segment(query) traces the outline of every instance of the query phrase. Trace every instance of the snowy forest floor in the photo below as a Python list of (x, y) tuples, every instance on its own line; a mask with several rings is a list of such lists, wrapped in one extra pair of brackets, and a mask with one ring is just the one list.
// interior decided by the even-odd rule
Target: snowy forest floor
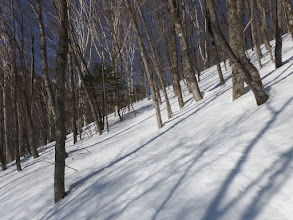
[[(134, 111), (124, 113), (124, 121), (120, 122), (118, 117), (110, 116), (110, 131), (100, 136), (96, 135), (90, 136), (90, 130), (85, 131), (83, 140), (72, 146), (72, 135), (68, 135), (66, 146), (69, 156), (66, 160), (66, 188), (68, 195), (55, 206), (53, 197), (54, 155), (54, 143), (48, 144), (38, 158), (22, 158), (23, 171), (17, 172), (13, 162), (6, 171), (0, 171), (0, 220), (17, 219), (25, 220), (40, 219), (114, 219), (137, 220), (149, 219), (232, 220), (270, 220), (293, 219), (293, 63), (293, 43), (290, 35), (284, 35), (283, 40), (283, 66), (276, 70), (270, 60), (268, 52), (263, 48), (263, 67), (260, 71), (266, 91), (271, 97), (266, 103), (258, 107), (251, 91), (247, 88), (247, 93), (236, 101), (232, 102), (231, 77), (231, 69), (226, 70), (222, 68), (227, 85), (220, 86), (216, 67), (209, 68), (202, 73), (200, 87), (205, 98), (196, 104), (182, 82), (185, 105), (180, 111), (171, 87), (168, 90), (174, 116), (168, 121), (165, 103), (161, 106), (164, 127), (158, 131), (152, 100), (145, 100), (133, 104)], [(248, 51), (252, 60), (257, 61), (254, 52)], [(92, 124), (89, 129), (94, 129)]]

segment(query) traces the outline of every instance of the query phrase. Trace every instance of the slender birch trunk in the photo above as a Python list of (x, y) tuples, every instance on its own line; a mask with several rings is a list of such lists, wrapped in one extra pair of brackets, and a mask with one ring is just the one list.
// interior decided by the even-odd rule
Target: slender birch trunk
[(289, 31), (291, 34), (292, 40), (293, 38), (293, 14), (291, 2), (290, 0), (285, 0), (285, 4), (288, 15), (289, 25)]
[(178, 4), (177, 0), (168, 0), (168, 2), (170, 9), (171, 15), (171, 19), (174, 20), (175, 26), (175, 30), (180, 42), (181, 48), (181, 52), (183, 61), (184, 73), (186, 80), (195, 100), (196, 101), (200, 101), (202, 98), (202, 96), (199, 89), (195, 75), (192, 68), (191, 59), (188, 46), (187, 47), (187, 42), (186, 37), (184, 33), (178, 9)]
[(160, 109), (158, 99), (156, 95), (154, 79), (155, 78), (152, 73), (151, 70), (151, 68), (149, 64), (147, 56), (147, 52), (140, 32), (138, 27), (137, 20), (136, 20), (131, 7), (130, 4), (129, 0), (126, 0), (127, 10), (133, 27), (139, 44), (141, 55), (142, 60), (144, 64), (149, 83), (149, 84), (151, 91), (152, 98), (155, 106), (157, 121), (157, 125), (159, 129), (163, 126), (162, 122)]

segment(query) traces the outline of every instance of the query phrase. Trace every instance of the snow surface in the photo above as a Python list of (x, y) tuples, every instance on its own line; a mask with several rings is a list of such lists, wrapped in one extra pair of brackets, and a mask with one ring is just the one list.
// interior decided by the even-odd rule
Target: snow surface
[[(171, 88), (168, 90), (171, 100), (174, 116), (168, 121), (165, 105), (161, 105), (164, 124), (162, 129), (158, 130), (152, 101), (146, 99), (133, 105), (135, 111), (126, 112), (124, 122), (119, 122), (118, 117), (110, 116), (110, 132), (99, 135), (90, 136), (91, 125), (84, 135), (84, 139), (72, 146), (72, 135), (68, 136), (66, 147), (69, 155), (66, 161), (66, 188), (69, 194), (61, 201), (54, 206), (53, 191), (54, 157), (54, 143), (49, 144), (38, 159), (22, 158), (23, 171), (17, 172), (14, 164), (9, 165), (8, 170), (0, 172), (0, 220), (65, 219), (114, 219), (137, 220), (151, 219), (230, 220), (289, 220), (293, 219), (293, 78), (293, 43), (290, 35), (285, 35), (283, 43), (283, 66), (276, 70), (264, 48), (263, 67), (260, 71), (267, 92), (271, 98), (258, 108), (251, 91), (234, 102), (231, 101), (231, 70), (223, 71), (227, 84), (220, 87), (215, 66), (203, 72), (199, 85), (204, 94), (204, 99), (196, 103), (186, 89), (183, 82), (185, 107), (180, 110)], [(254, 53), (249, 51), (252, 61), (256, 60)]]

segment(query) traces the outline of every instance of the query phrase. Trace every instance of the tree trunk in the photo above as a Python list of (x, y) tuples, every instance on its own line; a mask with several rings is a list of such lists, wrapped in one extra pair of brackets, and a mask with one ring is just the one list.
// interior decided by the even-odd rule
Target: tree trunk
[(150, 53), (150, 57), (155, 70), (159, 79), (161, 86), (162, 91), (163, 89), (163, 93), (165, 98), (166, 106), (168, 114), (168, 119), (170, 119), (171, 118), (173, 113), (172, 112), (171, 106), (169, 100), (165, 86), (164, 82), (159, 66), (157, 59), (155, 55), (155, 49), (149, 33), (148, 29), (146, 25), (145, 20), (140, 7), (136, 0), (138, 12), (140, 16), (144, 29), (150, 48), (151, 52)]
[(19, 139), (20, 135), (19, 130), (19, 110), (17, 102), (17, 75), (15, 81), (16, 81), (14, 91), (13, 103), (14, 107), (14, 123), (15, 127), (14, 140), (14, 150), (16, 162), (16, 166), (18, 171), (20, 171), (22, 170), (21, 166), (20, 157), (20, 151), (19, 153), (20, 148), (20, 144)]
[(289, 26), (289, 31), (291, 34), (292, 40), (293, 38), (293, 13), (292, 9), (291, 2), (290, 0), (285, 0), (286, 8), (288, 14)]
[(140, 32), (138, 26), (137, 21), (134, 16), (132, 8), (131, 8), (129, 0), (126, 1), (127, 6), (127, 10), (130, 17), (131, 21), (133, 27), (139, 44), (141, 55), (142, 60), (144, 64), (148, 79), (152, 97), (155, 106), (157, 121), (157, 125), (159, 129), (163, 127), (161, 116), (159, 104), (155, 89), (154, 77), (151, 71), (151, 68), (147, 58), (147, 52)]
[(101, 125), (101, 123), (102, 119), (101, 119), (94, 101), (92, 97), (91, 97), (83, 79), (83, 72), (80, 67), (79, 64), (79, 63), (74, 50), (75, 48), (76, 52), (77, 52), (82, 64), (82, 66), (85, 70), (85, 71), (89, 73), (89, 71), (87, 65), (80, 48), (77, 41), (72, 25), (71, 26), (71, 34), (73, 41), (73, 46), (71, 43), (70, 45), (73, 52), (75, 62), (78, 68), (78, 72), (79, 78), (83, 87), (85, 94), (91, 108), (94, 119), (97, 126), (99, 135), (101, 135), (103, 132)]
[(275, 62), (273, 57), (271, 45), (270, 45), (268, 36), (267, 25), (266, 10), (264, 2), (263, 1), (265, 0), (257, 0), (257, 3), (260, 10), (261, 20), (261, 28), (262, 38), (263, 36), (265, 46), (268, 51), (269, 51), (271, 60), (273, 63)]
[(184, 73), (186, 80), (196, 102), (202, 99), (202, 96), (199, 89), (195, 75), (192, 68), (191, 59), (188, 46), (187, 47), (187, 42), (186, 37), (184, 33), (178, 9), (178, 4), (177, 0), (168, 0), (169, 5), (171, 14), (171, 19), (174, 21), (175, 25), (175, 30), (180, 42), (181, 48), (181, 52), (183, 61)]
[(282, 66), (282, 35), (280, 27), (281, 27), (282, 11), (282, 4), (281, 0), (277, 0), (276, 8), (275, 25), (276, 29), (275, 36), (276, 41), (275, 52), (275, 68), (278, 68)]
[(261, 105), (267, 101), (269, 97), (265, 94), (263, 85), (261, 79), (257, 70), (253, 65), (248, 59), (246, 56), (241, 57), (241, 59), (238, 59), (226, 40), (224, 35), (219, 27), (214, 6), (213, 0), (207, 0), (206, 2), (208, 11), (207, 16), (208, 24), (208, 28), (212, 28), (214, 31), (223, 47), (226, 51), (228, 55), (230, 60), (235, 66), (239, 71), (241, 75), (244, 79), (246, 83), (252, 91), (254, 94), (257, 104), (257, 105)]
[(77, 141), (77, 133), (76, 116), (76, 93), (75, 86), (74, 68), (72, 55), (71, 54), (70, 65), (70, 71), (69, 71), (71, 75), (71, 81), (70, 79), (71, 87), (71, 100), (72, 118), (72, 122), (71, 120), (73, 135), (73, 143), (74, 145)]
[(178, 99), (179, 107), (182, 108), (184, 107), (184, 103), (182, 93), (182, 91), (179, 79), (179, 72), (178, 55), (177, 42), (175, 28), (175, 24), (173, 20), (171, 20), (171, 28), (170, 26), (171, 32), (171, 38), (169, 43), (168, 45), (167, 36), (165, 36), (165, 38), (166, 44), (169, 49), (170, 47), (170, 56), (171, 60), (170, 61), (170, 65), (173, 67), (168, 71), (170, 71), (173, 77), (173, 84), (174, 94), (177, 95)]
[[(217, 68), (217, 70), (219, 77), (221, 85), (224, 85), (225, 83), (225, 82), (222, 72), (219, 58), (218, 51), (216, 46), (215, 37), (213, 32), (211, 32), (209, 33), (211, 38), (212, 48), (213, 53)], [(209, 30), (212, 31), (212, 29)]]
[(55, 165), (54, 188), (54, 192), (55, 204), (66, 196), (65, 187), (65, 155), (66, 157), (65, 146), (66, 133), (65, 124), (65, 78), (67, 67), (68, 46), (69, 42), (68, 37), (68, 25), (67, 4), (67, 0), (61, 0), (57, 3), (59, 4), (60, 26), (59, 46), (56, 58), (56, 80), (57, 94), (56, 117), (56, 135), (55, 158)]
[(277, 13), (274, 13), (274, 2), (276, 2), (276, 0), (269, 0), (269, 12), (271, 27), (271, 38), (275, 38), (275, 14)]
[(12, 59), (13, 79), (13, 88), (11, 91), (11, 97), (13, 101), (13, 106), (14, 126), (14, 158), (15, 156), (17, 170), (20, 171), (22, 170), (20, 161), (19, 146), (19, 122), (18, 107), (19, 107), (17, 102), (18, 94), (18, 78), (16, 50), (16, 38), (15, 19), (15, 15), (13, 11), (13, 33), (14, 37), (12, 45), (12, 51), (13, 55)]
[[(47, 93), (49, 98), (48, 102), (50, 107), (50, 110), (53, 116), (54, 120), (55, 120), (56, 115), (55, 110), (55, 99), (50, 81), (49, 76), (48, 62), (47, 53), (47, 47), (46, 36), (45, 27), (43, 22), (41, 1), (40, 0), (36, 0), (37, 8), (36, 13), (39, 27), (41, 39), (41, 47), (42, 67), (42, 72), (44, 76), (45, 85)], [(35, 8), (33, 7), (32, 7), (33, 9)]]
[[(0, 159), (2, 170), (6, 170), (7, 167), (6, 166), (5, 148), (5, 140), (4, 117), (4, 98), (5, 100), (4, 91), (4, 85), (0, 85), (2, 88), (0, 100), (2, 101), (2, 104), (0, 106), (0, 137), (1, 135), (0, 144)], [(4, 79), (3, 81), (5, 81)]]
[(251, 33), (254, 46), (256, 50), (257, 60), (258, 60), (259, 68), (262, 68), (262, 64), (261, 61), (262, 55), (260, 47), (260, 44), (258, 40), (257, 32), (256, 28), (257, 28), (255, 24), (254, 11), (254, 0), (249, 0), (250, 11), (251, 21)]
[[(242, 39), (244, 39), (243, 28), (243, 4), (241, 1), (237, 0), (228, 0), (227, 3), (228, 7), (229, 33), (229, 43), (231, 48), (238, 59), (242, 56), (244, 60), (245, 52), (245, 51)], [(240, 97), (244, 94), (244, 81), (240, 73), (235, 66), (235, 65), (232, 64), (232, 93), (233, 100), (235, 100)]]
[(4, 126), (3, 125), (4, 131), (4, 156), (6, 160), (6, 163), (10, 163), (12, 160), (11, 150), (10, 147), (8, 133), (9, 135), (8, 123), (9, 125), (9, 118), (11, 111), (10, 106), (8, 102), (8, 94), (10, 90), (9, 86), (8, 85), (8, 81), (7, 83), (5, 79), (4, 81), (3, 98), (3, 118), (4, 118), (3, 122)]

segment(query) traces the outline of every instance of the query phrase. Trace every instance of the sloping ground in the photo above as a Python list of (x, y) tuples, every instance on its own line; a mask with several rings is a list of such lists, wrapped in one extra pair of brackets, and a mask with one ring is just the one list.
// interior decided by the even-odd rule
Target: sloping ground
[[(260, 71), (266, 90), (271, 97), (266, 103), (257, 107), (251, 91), (236, 101), (231, 102), (231, 71), (225, 72), (226, 86), (220, 86), (215, 66), (206, 70), (199, 85), (204, 94), (204, 99), (196, 104), (185, 88), (184, 93), (185, 107), (180, 111), (171, 88), (169, 89), (174, 115), (172, 119), (168, 120), (164, 103), (162, 109), (164, 127), (157, 131), (155, 113), (151, 100), (144, 100), (134, 104), (135, 111), (126, 113), (124, 122), (119, 122), (112, 114), (110, 117), (111, 131), (100, 136), (90, 136), (89, 129), (85, 134), (85, 139), (72, 146), (72, 136), (68, 136), (67, 149), (69, 156), (66, 161), (66, 187), (69, 192), (67, 197), (54, 206), (53, 200), (54, 143), (47, 146), (39, 159), (26, 158), (22, 160), (23, 170), (19, 174), (12, 163), (8, 170), (0, 172), (0, 219), (71, 219), (140, 219), (201, 219), (206, 220), (229, 219), (234, 220), (293, 219), (292, 207), (293, 203), (293, 116), (293, 45), (291, 37), (287, 34), (284, 38), (283, 53), (284, 66), (275, 71), (267, 52), (263, 59), (264, 66)], [(256, 57), (250, 52), (253, 61)]]

